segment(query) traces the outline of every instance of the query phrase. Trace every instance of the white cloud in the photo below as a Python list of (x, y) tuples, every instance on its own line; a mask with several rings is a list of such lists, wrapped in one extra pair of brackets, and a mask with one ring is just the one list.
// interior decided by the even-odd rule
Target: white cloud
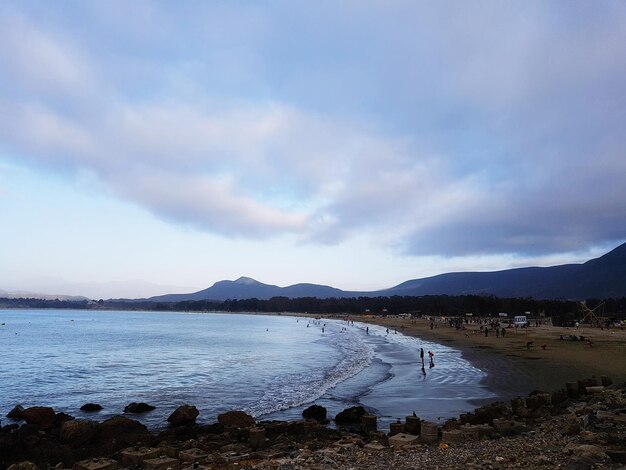
[[(117, 8), (87, 8), (86, 20), (94, 35), (86, 35), (87, 26), (70, 23), (69, 29), (31, 14), (5, 8), (0, 25), (0, 150), (31, 163), (60, 171), (90, 172), (114, 193), (166, 219), (224, 235), (254, 238), (293, 233), (301, 240), (336, 243), (364, 232), (386, 245), (399, 246), (411, 254), (540, 253), (567, 251), (622, 238), (626, 230), (623, 145), (626, 97), (621, 90), (626, 79), (626, 8), (613, 2), (591, 12), (583, 3), (567, 4), (479, 2), (475, 4), (347, 3), (341, 11), (323, 2), (308, 9), (277, 5), (240, 7), (195, 5), (195, 14), (177, 12), (158, 2), (134, 3), (129, 15), (122, 2)], [(589, 21), (578, 18), (584, 10)]]

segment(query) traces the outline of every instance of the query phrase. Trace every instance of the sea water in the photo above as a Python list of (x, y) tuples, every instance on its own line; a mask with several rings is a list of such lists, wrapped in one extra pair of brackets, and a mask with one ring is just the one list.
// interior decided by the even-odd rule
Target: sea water
[[(19, 403), (23, 406), (49, 406), (77, 417), (102, 420), (122, 412), (129, 402), (145, 402), (157, 407), (153, 412), (132, 416), (153, 429), (165, 428), (167, 416), (180, 404), (193, 404), (201, 411), (197, 422), (214, 423), (218, 414), (233, 409), (244, 410), (258, 419), (300, 419), (302, 410), (314, 402), (326, 406), (331, 416), (349, 406), (362, 405), (378, 416), (382, 425), (414, 411), (423, 418), (434, 419), (454, 416), (472, 408), (472, 401), (494, 396), (480, 383), (485, 373), (464, 360), (459, 352), (451, 348), (426, 342), (375, 326), (343, 321), (276, 315), (58, 310), (0, 310), (0, 417)], [(435, 367), (420, 368), (419, 347), (435, 352)], [(79, 407), (87, 402), (99, 403), (104, 409), (96, 414), (82, 413)]]

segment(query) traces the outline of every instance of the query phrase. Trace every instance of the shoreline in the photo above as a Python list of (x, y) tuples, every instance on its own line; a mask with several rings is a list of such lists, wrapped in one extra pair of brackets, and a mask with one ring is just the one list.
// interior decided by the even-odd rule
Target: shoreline
[[(499, 396), (497, 400), (506, 401), (517, 396), (524, 396), (535, 390), (547, 391), (562, 388), (565, 383), (576, 381), (585, 376), (611, 376), (616, 383), (626, 382), (626, 331), (619, 328), (602, 329), (587, 327), (577, 329), (544, 325), (521, 329), (509, 328), (505, 337), (497, 338), (492, 330), (486, 338), (477, 323), (466, 325), (466, 329), (458, 330), (444, 322), (435, 320), (433, 329), (430, 329), (430, 320), (393, 317), (363, 317), (357, 321), (396, 329), (400, 333), (454, 348), (461, 351), (463, 358), (488, 374), (481, 382)], [(592, 340), (592, 347), (585, 341), (560, 340), (560, 335), (581, 335)], [(530, 341), (534, 342), (529, 348), (525, 345)]]
[[(378, 432), (365, 428), (365, 420), (346, 428), (329, 429), (326, 420), (265, 421), (234, 411), (233, 421), (226, 421), (218, 414), (217, 423), (196, 424), (197, 411), (185, 421), (161, 431), (150, 431), (138, 421), (120, 414), (100, 423), (89, 419), (76, 419), (52, 409), (38, 409), (25, 424), (14, 423), (0, 427), (0, 467), (16, 464), (11, 470), (57, 467), (84, 470), (106, 463), (111, 469), (151, 462), (149, 469), (166, 464), (175, 468), (192, 468), (194, 461), (207, 469), (234, 470), (241, 468), (272, 470), (285, 464), (285, 468), (319, 470), (377, 469), (389, 467), (405, 470), (416, 468), (495, 468), (589, 468), (592, 463), (613, 469), (626, 462), (626, 389), (619, 385), (626, 379), (626, 330), (569, 329), (544, 326), (521, 330), (510, 329), (505, 338), (482, 334), (477, 323), (459, 331), (440, 321), (431, 329), (428, 319), (415, 320), (393, 317), (382, 318), (360, 317), (355, 322), (393, 329), (402, 334), (455, 349), (456, 354), (487, 374), (479, 382), (498, 396), (474, 402), (477, 408), (440, 423), (425, 419), (439, 431), (432, 441), (426, 431), (408, 431), (408, 418), (400, 441), (391, 436), (399, 431), (378, 426)], [(583, 341), (560, 340), (558, 336), (574, 334), (592, 338), (592, 346)], [(587, 380), (591, 375), (612, 377), (613, 386), (610, 380)], [(324, 315), (323, 319), (344, 320), (348, 318)], [(576, 386), (576, 394), (569, 394), (572, 381)], [(527, 393), (536, 389), (552, 393)], [(527, 397), (509, 401), (516, 396)]]

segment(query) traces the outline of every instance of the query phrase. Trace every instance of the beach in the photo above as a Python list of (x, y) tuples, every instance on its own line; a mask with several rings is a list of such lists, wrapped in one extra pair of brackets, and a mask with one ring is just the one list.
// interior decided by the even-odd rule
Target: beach
[[(464, 324), (464, 329), (451, 328), (445, 320), (433, 318), (413, 319), (408, 318), (375, 316), (358, 318), (360, 322), (375, 324), (393, 329), (403, 334), (414, 336), (461, 350), (465, 358), (487, 373), (484, 383), (503, 399), (527, 394), (534, 390), (549, 391), (562, 388), (566, 382), (576, 381), (583, 377), (610, 375), (616, 383), (626, 382), (626, 329), (614, 328), (606, 329), (594, 328), (587, 325), (567, 328), (544, 324), (525, 328), (507, 328), (504, 336), (496, 337), (495, 331), (490, 331), (486, 337), (477, 323)], [(583, 336), (585, 340), (571, 341), (569, 335)], [(587, 340), (591, 338), (591, 347)]]
[[(430, 468), (446, 469), (467, 468), (503, 469), (512, 468), (540, 469), (557, 467), (583, 469), (599, 468), (618, 469), (626, 462), (626, 359), (625, 354), (626, 332), (620, 329), (560, 328), (547, 325), (508, 329), (504, 337), (481, 331), (480, 325), (470, 323), (463, 329), (452, 328), (444, 320), (370, 316), (353, 318), (363, 326), (376, 325), (389, 330), (390, 335), (401, 334), (418, 337), (426, 344), (440, 343), (459, 350), (464, 358), (483, 371), (483, 385), (495, 393), (495, 398), (475, 402), (476, 409), (445, 421), (421, 420), (421, 432), (409, 429), (410, 410), (405, 410), (406, 421), (392, 429), (380, 419), (376, 432), (360, 417), (350, 424), (329, 428), (326, 417), (305, 420), (275, 421), (256, 420), (242, 411), (218, 415), (216, 424), (196, 424), (197, 408), (183, 405), (169, 419), (170, 427), (160, 432), (152, 431), (129, 415), (115, 416), (102, 422), (89, 419), (77, 419), (49, 408), (36, 407), (22, 410), (25, 423), (15, 422), (2, 426), (0, 434), (0, 462), (14, 470), (30, 470), (52, 466), (80, 470), (130, 468), (170, 468), (287, 470), (304, 469), (318, 470), (395, 468), (399, 469)], [(424, 429), (428, 424), (436, 431), (430, 441)], [(576, 393), (566, 393), (566, 383), (575, 385)], [(573, 334), (586, 337), (584, 341), (568, 339)], [(422, 366), (416, 354), (415, 368)], [(435, 369), (440, 358), (434, 356)]]

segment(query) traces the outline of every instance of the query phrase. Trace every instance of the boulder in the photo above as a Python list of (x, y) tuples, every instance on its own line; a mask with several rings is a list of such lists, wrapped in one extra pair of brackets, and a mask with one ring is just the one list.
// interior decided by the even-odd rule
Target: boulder
[(100, 404), (94, 403), (86, 403), (80, 407), (80, 410), (86, 412), (94, 412), (102, 410), (102, 406)]
[(37, 424), (26, 424), (21, 425), (17, 432), (17, 436), (20, 441), (24, 441), (28, 438), (32, 436), (36, 436), (39, 434), (40, 428)]
[(313, 419), (317, 421), (322, 423), (327, 422), (327, 409), (322, 406), (314, 404), (307, 408), (302, 412), (302, 416), (306, 419)]
[(231, 411), (218, 415), (218, 422), (226, 427), (230, 427), (247, 428), (255, 425), (255, 421), (253, 417), (242, 411)]
[(138, 402), (132, 402), (124, 408), (124, 412), (127, 413), (143, 413), (154, 410), (155, 406), (150, 405), (146, 403), (141, 402), (137, 403)]
[(356, 424), (360, 423), (362, 416), (366, 415), (366, 410), (361, 406), (356, 406), (345, 409), (337, 414), (334, 420), (337, 424)]
[(20, 404), (17, 404), (6, 416), (11, 419), (19, 420), (23, 419), (23, 415), (24, 409)]
[(177, 408), (167, 419), (169, 423), (173, 426), (183, 426), (193, 424), (195, 424), (196, 417), (199, 415), (199, 412), (195, 406), (191, 405), (182, 405)]
[(74, 447), (77, 447), (89, 441), (95, 434), (97, 425), (94, 421), (88, 420), (75, 420), (71, 421), (62, 422), (60, 429), (59, 438), (62, 443), (68, 444)]
[(64, 422), (73, 420), (76, 419), (72, 416), (63, 412), (58, 412), (60, 413), (56, 413), (55, 420), (55, 425), (58, 425)]
[(96, 437), (99, 442), (114, 440), (121, 442), (128, 442), (133, 443), (133, 437), (143, 435), (148, 436), (149, 434), (146, 426), (139, 422), (119, 415), (104, 421), (96, 426)]
[(34, 424), (39, 426), (45, 429), (53, 427), (55, 423), (56, 415), (53, 409), (49, 407), (32, 407), (26, 408), (23, 412), (23, 419), (29, 424)]

